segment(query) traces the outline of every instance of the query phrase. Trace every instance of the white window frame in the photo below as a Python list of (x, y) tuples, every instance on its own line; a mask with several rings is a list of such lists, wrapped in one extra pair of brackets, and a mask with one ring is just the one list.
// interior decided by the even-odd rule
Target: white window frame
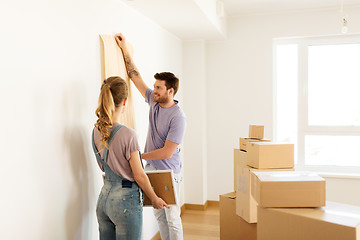
[(276, 127), (277, 119), (277, 105), (276, 92), (277, 88), (276, 77), (276, 51), (277, 45), (297, 44), (298, 50), (298, 74), (297, 78), (298, 84), (298, 123), (297, 130), (298, 134), (297, 139), (297, 146), (295, 146), (297, 154), (297, 160), (296, 169), (299, 170), (314, 171), (318, 172), (347, 173), (360, 174), (360, 167), (330, 166), (324, 165), (316, 166), (305, 165), (305, 135), (321, 135), (344, 136), (360, 136), (360, 126), (356, 127), (342, 126), (308, 126), (308, 90), (308, 76), (307, 78), (308, 70), (307, 68), (308, 64), (308, 46), (315, 45), (343, 44), (360, 43), (360, 35), (335, 35), (333, 36), (307, 37), (299, 38), (277, 39), (273, 40), (273, 84), (274, 82), (273, 89), (274, 96), (273, 100), (274, 112), (273, 126), (274, 132), (274, 140), (277, 141), (277, 131)]

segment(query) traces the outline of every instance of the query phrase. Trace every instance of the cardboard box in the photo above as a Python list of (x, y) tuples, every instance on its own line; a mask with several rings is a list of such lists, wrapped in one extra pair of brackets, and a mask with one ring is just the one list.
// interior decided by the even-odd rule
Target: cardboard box
[(294, 168), (294, 144), (285, 143), (263, 142), (251, 142), (247, 144), (248, 159), (247, 157), (247, 165), (256, 168), (260, 169), (283, 168)]
[[(261, 170), (257, 169), (247, 166), (247, 153), (238, 149), (234, 149), (234, 183), (236, 194), (236, 214), (242, 218), (249, 223), (257, 223), (257, 203), (251, 193), (251, 171), (271, 171), (271, 169), (265, 169)], [(293, 170), (295, 169), (276, 169), (280, 171), (286, 171)]]
[(270, 139), (261, 139), (245, 138), (240, 138), (239, 140), (240, 146), (240, 150), (247, 151), (247, 144), (250, 142), (270, 142)]
[(251, 182), (250, 173), (252, 168), (246, 165), (247, 153), (238, 149), (234, 149), (234, 176), (236, 196), (236, 214), (249, 223), (257, 223), (257, 203), (251, 194)]
[(236, 199), (235, 192), (224, 194), (225, 195), (220, 195), (220, 240), (256, 240), (257, 231), (256, 224), (252, 224), (248, 223), (240, 217), (235, 214), (235, 205)]
[(247, 160), (247, 154), (246, 152), (239, 149), (234, 149), (234, 190), (235, 192), (239, 190), (239, 186), (238, 185), (240, 181), (241, 183), (241, 177), (238, 173), (242, 172), (242, 169), (247, 166), (246, 163), (247, 163), (246, 158)]
[(249, 125), (249, 138), (262, 139), (264, 138), (264, 126), (262, 125)]
[(259, 207), (258, 211), (259, 217), (257, 228), (258, 226), (258, 240), (360, 240), (360, 207), (332, 202), (326, 202), (326, 207), (316, 208), (263, 208)]
[(264, 207), (318, 207), (325, 206), (325, 179), (314, 173), (298, 171), (272, 171), (264, 172), (252, 171), (251, 189), (251, 193), (257, 202), (259, 206)]

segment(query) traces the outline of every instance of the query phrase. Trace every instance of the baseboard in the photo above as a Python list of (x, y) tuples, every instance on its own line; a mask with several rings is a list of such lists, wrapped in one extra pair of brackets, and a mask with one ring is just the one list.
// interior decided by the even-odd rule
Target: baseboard
[(208, 202), (208, 206), (215, 206), (219, 207), (219, 201), (211, 200), (206, 201)]
[(203, 204), (185, 204), (185, 209), (188, 210), (199, 210), (203, 211), (206, 210), (206, 209), (208, 205), (208, 201), (206, 201), (205, 204), (201, 205)]
[(219, 206), (219, 201), (214, 201), (208, 200), (204, 203), (206, 204), (184, 204), (183, 207), (184, 205), (184, 210), (188, 210), (186, 209), (193, 210), (199, 210), (204, 211), (206, 210), (208, 206)]
[(181, 214), (185, 212), (186, 208), (186, 207), (184, 203), (181, 207)]
[(153, 240), (161, 240), (160, 232), (159, 231), (150, 239)]

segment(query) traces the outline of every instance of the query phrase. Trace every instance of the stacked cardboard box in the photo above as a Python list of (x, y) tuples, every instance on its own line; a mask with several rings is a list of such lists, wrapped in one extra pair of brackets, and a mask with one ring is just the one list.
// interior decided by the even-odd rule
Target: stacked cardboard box
[(327, 202), (326, 207), (316, 208), (264, 208), (260, 207), (258, 213), (258, 228), (257, 235), (259, 240), (328, 240), (360, 240), (360, 207), (332, 202)]
[[(247, 218), (243, 216), (245, 211), (241, 211), (247, 202), (239, 200), (237, 202), (237, 213), (249, 222), (258, 222), (257, 231), (257, 240), (280, 239), (279, 228), (272, 227), (272, 224), (278, 225), (280, 219), (278, 215), (283, 216), (282, 221), (287, 222), (290, 217), (284, 215), (281, 209), (285, 209), (287, 207), (300, 209), (301, 212), (325, 206), (325, 180), (317, 175), (307, 172), (293, 171), (294, 163), (294, 145), (285, 143), (263, 142), (249, 142), (247, 145), (247, 153), (246, 160), (248, 167), (243, 167), (250, 169), (250, 180), (244, 182), (249, 188), (250, 192), (241, 192), (241, 182), (238, 183), (237, 199), (240, 199), (244, 193), (250, 194), (251, 203), (249, 212), (255, 212), (255, 202), (258, 206), (257, 211), (258, 213), (256, 217)], [(284, 239), (310, 239), (311, 234), (304, 238), (304, 233), (298, 232), (292, 235), (287, 233), (283, 233)], [(299, 221), (292, 226), (295, 230)], [(284, 232), (292, 231), (287, 228)], [(297, 216), (295, 211), (294, 217)], [(305, 227), (302, 231), (306, 231)]]
[(249, 125), (249, 138), (259, 139), (263, 139), (264, 135), (264, 126), (262, 125)]
[[(245, 232), (251, 229), (257, 228), (257, 240), (280, 239), (308, 239), (303, 237), (297, 238), (285, 234), (283, 238), (277, 238), (279, 229), (270, 227), (270, 222), (276, 225), (278, 215), (285, 216), (283, 222), (288, 217), (281, 213), (282, 209), (285, 211), (286, 207), (301, 209), (300, 212), (318, 208), (325, 205), (325, 180), (317, 175), (307, 172), (294, 171), (294, 145), (286, 143), (276, 143), (264, 138), (264, 127), (257, 125), (250, 125), (249, 130), (249, 137), (245, 138), (240, 138), (240, 149), (234, 149), (234, 188), (236, 197), (231, 200), (236, 202), (236, 213), (243, 221), (240, 227)], [(220, 225), (220, 232), (225, 230), (225, 226)], [(231, 239), (243, 239), (235, 235)], [(297, 213), (292, 213), (295, 219)], [(221, 239), (230, 239), (222, 237)]]
[(246, 165), (246, 159), (247, 153), (238, 149), (234, 149), (234, 171), (235, 169), (234, 176), (235, 183), (236, 201), (236, 214), (242, 218), (249, 223), (256, 223), (257, 215), (257, 205), (256, 201), (251, 194), (251, 172), (253, 168)]
[[(251, 167), (247, 165), (247, 156), (248, 156), (247, 152), (238, 149), (234, 149), (234, 175), (236, 198), (236, 214), (243, 218), (243, 219), (249, 223), (257, 223), (257, 205), (258, 205), (256, 200), (251, 193), (252, 191), (252, 173), (255, 171), (260, 171), (264, 172), (273, 170), (271, 169), (258, 169)], [(292, 168), (290, 169), (275, 169), (278, 171), (288, 171), (295, 170)]]
[[(249, 223), (257, 223), (257, 202), (251, 193), (252, 191), (252, 171), (269, 171), (273, 170), (282, 171), (292, 171), (294, 166), (294, 148), (293, 144), (279, 144), (271, 142), (268, 139), (264, 140), (264, 126), (254, 125), (249, 125), (249, 137), (245, 146), (243, 143), (245, 138), (240, 138), (240, 149), (234, 149), (234, 185), (237, 198), (236, 199), (236, 213), (246, 221)], [(254, 138), (262, 138), (261, 140)]]
[(293, 171), (292, 172), (284, 171), (256, 172), (254, 171), (252, 175), (251, 188), (251, 193), (259, 206), (264, 207), (318, 207), (325, 206), (325, 180), (316, 174), (307, 172)]
[[(263, 126), (255, 125), (250, 125), (249, 138), (240, 138), (240, 149), (234, 149), (234, 189), (237, 197), (232, 196), (231, 201), (236, 203), (236, 213), (242, 220), (242, 224), (235, 223), (238, 231), (250, 232), (257, 228), (257, 234), (244, 239), (273, 240), (323, 240), (338, 240), (360, 240), (360, 208), (337, 203), (327, 203), (325, 208), (325, 180), (318, 175), (308, 172), (294, 171), (294, 144), (276, 143), (264, 139)], [(221, 239), (242, 239), (238, 234), (230, 233), (231, 236), (221, 237)], [(223, 222), (220, 226), (220, 231), (232, 232), (226, 228)], [(220, 209), (220, 214), (224, 214), (225, 210)], [(225, 213), (230, 216), (229, 212)]]
[(294, 167), (294, 144), (285, 143), (263, 142), (252, 142), (247, 145), (247, 149), (248, 156), (247, 161), (247, 165), (259, 169), (285, 169)]
[(247, 165), (258, 170), (251, 170), (251, 195), (261, 207), (320, 207), (325, 205), (325, 180), (317, 175), (307, 172), (285, 171), (290, 169), (293, 170), (294, 164), (294, 145), (287, 143), (261, 142), (250, 142), (247, 146)]
[[(232, 240), (236, 239), (253, 240), (257, 240), (256, 215), (256, 205), (257, 205), (256, 201), (252, 198), (250, 188), (250, 171), (251, 167), (247, 166), (246, 153), (247, 145), (251, 142), (270, 142), (270, 139), (264, 139), (264, 126), (260, 125), (250, 125), (249, 130), (249, 136), (245, 138), (240, 138), (240, 149), (234, 149), (234, 188), (235, 192), (223, 195), (220, 196), (220, 240)], [(243, 215), (236, 214), (237, 211), (238, 201), (242, 201), (246, 207), (242, 209)], [(245, 194), (237, 196), (239, 191), (246, 192)]]
[(264, 126), (262, 125), (249, 125), (249, 137), (240, 137), (239, 141), (240, 145), (240, 150), (247, 151), (247, 145), (251, 142), (270, 142), (270, 139), (264, 139)]
[(255, 240), (258, 238), (256, 237), (257, 233), (256, 224), (249, 224), (235, 213), (236, 201), (236, 196), (235, 192), (226, 194), (220, 195), (220, 240)]
[[(264, 139), (264, 126), (262, 125), (249, 125), (249, 137), (240, 137), (239, 141), (240, 143), (240, 150), (245, 152), (247, 151), (247, 147), (250, 143), (255, 142), (270, 142), (270, 139)], [(239, 162), (241, 161), (241, 168), (245, 167), (247, 163), (243, 164), (243, 163), (244, 162), (240, 160), (236, 160), (240, 157), (235, 156), (235, 151), (234, 153), (234, 191), (236, 191), (238, 182), (236, 168)], [(241, 160), (246, 159), (246, 154), (241, 157), (243, 159)]]
[[(246, 144), (246, 151), (239, 149), (234, 149), (234, 185), (236, 193), (236, 213), (250, 224), (258, 222), (258, 206), (263, 207), (315, 207), (324, 206), (325, 202), (325, 180), (316, 175), (304, 172), (298, 172), (294, 171), (294, 145), (287, 143), (279, 143), (267, 141), (248, 141)], [(263, 137), (263, 133), (257, 132), (257, 137)], [(257, 131), (251, 130), (252, 126), (250, 125), (249, 134)]]

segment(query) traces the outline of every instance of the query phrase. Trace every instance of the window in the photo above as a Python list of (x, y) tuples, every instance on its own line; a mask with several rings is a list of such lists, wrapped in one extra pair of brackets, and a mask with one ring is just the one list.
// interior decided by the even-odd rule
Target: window
[(274, 73), (275, 119), (274, 124), (276, 141), (295, 143), (295, 161), (297, 168), (310, 170), (329, 171), (360, 172), (360, 40), (360, 36), (343, 35), (341, 36), (274, 40)]

